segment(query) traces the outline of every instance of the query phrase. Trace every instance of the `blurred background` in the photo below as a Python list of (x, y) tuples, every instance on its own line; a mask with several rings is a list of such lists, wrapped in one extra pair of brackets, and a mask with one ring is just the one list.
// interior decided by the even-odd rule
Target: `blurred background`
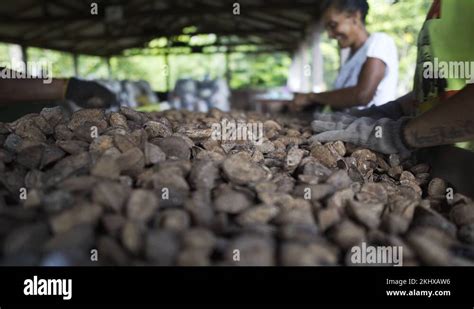
[[(316, 29), (313, 34), (308, 30), (306, 41), (301, 43), (295, 42), (296, 50), (261, 49), (259, 44), (243, 43), (232, 33), (226, 36), (211, 33), (199, 34), (198, 25), (194, 26), (188, 21), (177, 36), (151, 37), (143, 47), (126, 49), (106, 57), (58, 51), (29, 46), (23, 49), (18, 45), (0, 42), (0, 63), (8, 62), (23, 52), (27, 60), (33, 62), (47, 61), (52, 64), (53, 78), (75, 76), (86, 79), (103, 80), (112, 87), (127, 88), (122, 81), (132, 84), (142, 80), (141, 85), (133, 85), (129, 88), (137, 87), (142, 89), (132, 91), (133, 95), (126, 95), (124, 99), (129, 101), (137, 92), (147, 95), (147, 99), (136, 99), (132, 106), (144, 111), (158, 111), (173, 107), (186, 108), (185, 104), (176, 105), (172, 97), (182, 97), (191, 90), (198, 92), (219, 92), (216, 100), (223, 102), (215, 105), (224, 110), (230, 107), (237, 109), (262, 109), (254, 99), (256, 98), (292, 100), (291, 91), (314, 92), (329, 90), (336, 78), (341, 61), (342, 53), (335, 40), (330, 40), (326, 32)], [(416, 42), (418, 34), (433, 0), (369, 0), (370, 10), (367, 19), (367, 27), (370, 32), (384, 32), (394, 39), (398, 49), (399, 65), (398, 95), (402, 96), (412, 89), (416, 58)], [(297, 80), (290, 81), (296, 63), (295, 54), (304, 66), (310, 66), (309, 74), (301, 74), (302, 69), (297, 70)], [(458, 145), (464, 148), (474, 149), (474, 145), (465, 143)], [(4, 115), (13, 111), (2, 108), (0, 113)], [(151, 91), (156, 95), (156, 99), (150, 96)]]
[[(126, 50), (123, 55), (110, 57), (110, 72), (106, 59), (94, 56), (79, 55), (78, 75), (85, 78), (96, 79), (116, 79), (147, 80), (154, 91), (165, 92), (175, 85), (176, 81), (183, 78), (203, 79), (207, 76), (211, 78), (225, 78), (226, 64), (226, 55), (213, 46), (204, 47), (205, 54), (192, 53), (184, 47), (182, 54), (163, 55), (160, 49), (166, 47), (168, 43), (166, 38), (153, 39), (145, 48)], [(411, 89), (416, 56), (416, 39), (432, 0), (370, 0), (370, 12), (367, 18), (369, 32), (383, 31), (394, 38), (399, 50), (400, 64), (399, 95), (405, 94)], [(229, 86), (233, 89), (244, 89), (248, 88), (261, 89), (286, 86), (289, 68), (292, 62), (291, 54), (284, 52), (260, 53), (241, 53), (237, 51), (229, 55), (229, 65), (231, 73)], [(45, 59), (53, 63), (54, 76), (68, 77), (74, 75), (73, 55), (64, 52), (28, 47), (28, 61), (37, 61)], [(339, 64), (339, 54), (337, 43), (328, 39), (325, 32), (321, 39), (321, 49), (324, 60), (324, 88), (328, 89), (336, 77)], [(177, 41), (193, 46), (212, 45), (218, 38), (212, 34), (192, 36), (193, 26), (182, 30), (190, 34), (178, 36)], [(8, 61), (11, 55), (12, 45), (0, 42), (0, 61)], [(251, 45), (239, 47), (244, 50), (254, 48)], [(311, 47), (306, 52), (311, 54)], [(394, 16), (387, 20), (386, 16)], [(169, 80), (165, 77), (169, 73)]]

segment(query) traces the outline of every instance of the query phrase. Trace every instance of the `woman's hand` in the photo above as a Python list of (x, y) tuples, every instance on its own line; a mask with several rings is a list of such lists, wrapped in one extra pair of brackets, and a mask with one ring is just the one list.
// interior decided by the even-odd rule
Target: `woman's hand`
[(294, 112), (298, 112), (302, 111), (305, 107), (309, 106), (313, 103), (312, 98), (312, 94), (310, 93), (296, 93), (295, 92), (293, 101), (289, 106), (290, 111)]

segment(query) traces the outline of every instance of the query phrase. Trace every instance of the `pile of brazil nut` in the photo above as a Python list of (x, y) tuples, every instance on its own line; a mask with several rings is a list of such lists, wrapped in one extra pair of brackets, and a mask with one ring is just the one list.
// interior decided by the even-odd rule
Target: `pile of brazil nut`
[[(117, 113), (97, 109), (82, 109), (70, 115), (59, 107), (43, 109), (39, 114), (28, 114), (11, 123), (0, 123), (0, 265), (62, 265), (239, 266), (364, 265), (381, 264), (380, 260), (361, 262), (353, 258), (354, 248), (403, 248), (403, 265), (474, 265), (474, 205), (471, 199), (458, 193), (448, 182), (430, 175), (430, 166), (412, 159), (401, 161), (397, 155), (384, 155), (339, 141), (323, 144), (313, 140), (309, 122), (286, 116), (268, 117), (257, 113), (233, 111), (227, 114), (215, 109), (207, 113), (172, 110), (156, 113), (142, 113), (123, 107)], [(244, 137), (224, 138), (215, 132), (223, 120), (237, 124), (254, 124), (264, 132), (258, 140)]]

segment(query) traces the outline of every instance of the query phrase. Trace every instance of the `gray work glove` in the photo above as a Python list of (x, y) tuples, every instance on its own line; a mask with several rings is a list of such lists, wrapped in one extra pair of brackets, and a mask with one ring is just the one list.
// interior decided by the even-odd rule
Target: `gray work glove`
[(334, 129), (336, 129), (336, 126), (339, 127), (345, 124), (349, 124), (353, 122), (355, 120), (359, 118), (348, 113), (342, 112), (320, 113), (316, 112), (313, 114), (314, 120), (325, 122), (329, 122), (334, 123)]
[(375, 119), (388, 118), (394, 120), (396, 120), (403, 117), (404, 115), (401, 105), (399, 101), (395, 100), (384, 104), (379, 106), (372, 106), (372, 107), (360, 110), (361, 109), (353, 109), (349, 110), (348, 114), (357, 117), (369, 117)]
[(325, 113), (315, 112), (313, 115), (315, 120), (320, 120), (330, 122), (351, 122), (351, 118), (354, 120), (361, 117), (368, 117), (374, 119), (388, 118), (394, 120), (396, 120), (405, 116), (402, 109), (399, 101), (392, 101), (380, 106), (375, 106), (361, 110), (356, 108), (353, 108), (344, 112), (339, 112)]
[(374, 119), (366, 117), (360, 118), (356, 118), (345, 115), (340, 115), (340, 120), (336, 122), (320, 120), (316, 120), (311, 123), (311, 127), (316, 134), (313, 139), (323, 142), (327, 142), (340, 140), (367, 148), (386, 154), (393, 154), (398, 153), (402, 158), (406, 158), (410, 156), (411, 151), (403, 140), (403, 129), (405, 125), (410, 118), (404, 117), (396, 121), (386, 118), (378, 119)]
[(91, 81), (83, 80), (75, 78), (70, 78), (68, 82), (65, 95), (65, 99), (72, 101), (78, 105), (84, 108), (108, 108), (118, 104), (117, 95), (104, 86), (95, 81)]

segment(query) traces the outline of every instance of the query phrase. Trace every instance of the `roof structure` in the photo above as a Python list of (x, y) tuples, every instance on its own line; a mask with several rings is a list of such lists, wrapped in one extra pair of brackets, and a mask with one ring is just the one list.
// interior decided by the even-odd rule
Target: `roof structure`
[(218, 47), (222, 47), (227, 51), (232, 51), (242, 45), (252, 45), (257, 47), (254, 51), (292, 51), (305, 36), (309, 26), (319, 19), (323, 1), (319, 0), (73, 0), (2, 0), (0, 7), (0, 41), (27, 46), (58, 50), (78, 54), (105, 56), (121, 55), (127, 49), (148, 47), (150, 41), (159, 38), (167, 38), (166, 52), (173, 53), (173, 47), (188, 48), (190, 52), (203, 52), (205, 46), (192, 46), (177, 39), (183, 35), (215, 34), (216, 40), (207, 45)]

